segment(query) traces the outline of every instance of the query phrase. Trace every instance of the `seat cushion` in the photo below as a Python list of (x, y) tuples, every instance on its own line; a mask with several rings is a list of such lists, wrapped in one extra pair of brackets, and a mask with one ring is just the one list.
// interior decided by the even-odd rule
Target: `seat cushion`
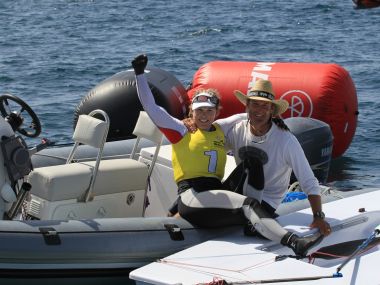
[[(127, 159), (121, 159), (101, 160), (99, 168), (98, 173), (95, 184), (94, 191), (94, 195), (100, 195), (123, 192), (138, 190), (142, 190), (146, 187), (148, 176), (148, 166), (144, 163), (131, 159), (125, 158)], [(87, 163), (92, 166), (95, 166), (95, 161)]]
[[(96, 161), (90, 161), (88, 162), (83, 162), (44, 167), (34, 169), (29, 175), (28, 180), (32, 186), (31, 193), (39, 197), (49, 201), (55, 201), (71, 199), (76, 199), (82, 196), (89, 187), (91, 179), (91, 174)], [(138, 190), (144, 190), (146, 186), (148, 175), (148, 168), (146, 164), (138, 161), (126, 158), (127, 159), (120, 159), (102, 160), (100, 163), (94, 187), (93, 196)]]

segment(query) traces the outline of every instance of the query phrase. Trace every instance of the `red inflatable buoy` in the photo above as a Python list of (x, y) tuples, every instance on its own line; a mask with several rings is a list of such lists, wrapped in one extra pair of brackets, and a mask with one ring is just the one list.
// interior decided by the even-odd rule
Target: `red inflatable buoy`
[(355, 133), (357, 123), (358, 105), (355, 86), (348, 72), (343, 68), (336, 64), (312, 63), (277, 63), (255, 62), (234, 62), (214, 61), (204, 65), (194, 74), (192, 86), (188, 93), (190, 99), (195, 90), (201, 88), (217, 88), (222, 96), (222, 107), (221, 118), (244, 111), (244, 106), (233, 96), (233, 91), (237, 89), (245, 93), (258, 79), (268, 79), (272, 81), (276, 97), (289, 101), (289, 108), (282, 116), (282, 118), (295, 117), (311, 117), (322, 121), (330, 125), (334, 138), (332, 157), (337, 157), (343, 154), (349, 146)]

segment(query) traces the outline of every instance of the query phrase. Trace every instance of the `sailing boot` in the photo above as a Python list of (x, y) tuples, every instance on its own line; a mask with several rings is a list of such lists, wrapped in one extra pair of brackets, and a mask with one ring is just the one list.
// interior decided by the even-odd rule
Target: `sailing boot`
[(308, 250), (312, 247), (320, 243), (322, 240), (324, 236), (319, 233), (311, 236), (305, 237), (300, 237), (293, 233), (289, 232), (281, 239), (281, 244), (286, 246), (292, 249), (296, 255), (303, 257), (306, 257), (307, 253)]

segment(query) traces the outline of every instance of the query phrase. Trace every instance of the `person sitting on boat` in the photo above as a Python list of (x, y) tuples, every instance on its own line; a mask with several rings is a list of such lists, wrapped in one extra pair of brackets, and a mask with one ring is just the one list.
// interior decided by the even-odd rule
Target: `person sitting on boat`
[(274, 219), (268, 215), (257, 200), (228, 190), (223, 190), (222, 180), (226, 161), (225, 134), (231, 133), (229, 127), (234, 126), (241, 120), (241, 116), (237, 115), (225, 119), (219, 124), (212, 124), (219, 112), (220, 101), (214, 92), (202, 92), (194, 95), (191, 105), (192, 117), (198, 129), (194, 133), (189, 131), (183, 122), (173, 117), (162, 108), (156, 104), (144, 73), (148, 60), (147, 55), (140, 55), (132, 60), (132, 65), (135, 72), (138, 95), (141, 104), (152, 120), (165, 135), (172, 144), (172, 161), (174, 173), (174, 178), (179, 188), (180, 196), (178, 203), (179, 215), (193, 224), (204, 227), (215, 227), (242, 224), (248, 219), (262, 235), (272, 240), (280, 242), (293, 250), (297, 255), (305, 256), (309, 248), (320, 242), (323, 236), (318, 234), (308, 237), (299, 237), (295, 234), (287, 231)]
[[(256, 151), (256, 156), (265, 156), (266, 160), (263, 166), (264, 184), (258, 187), (249, 183), (243, 188), (239, 187), (237, 192), (258, 199), (267, 216), (272, 218), (276, 217), (275, 212), (287, 191), (292, 171), (293, 170), (304, 192), (307, 193), (314, 217), (310, 227), (319, 229), (322, 235), (327, 236), (331, 230), (330, 226), (324, 219), (321, 203), (319, 184), (312, 171), (299, 142), (286, 126), (273, 123), (273, 117), (278, 116), (287, 109), (288, 103), (284, 100), (275, 100), (274, 92), (270, 80), (258, 80), (246, 95), (239, 91), (235, 91), (235, 95), (246, 107), (248, 118), (239, 122), (229, 130), (226, 134), (227, 144), (232, 148), (237, 166), (232, 175), (239, 177), (246, 177), (245, 170), (250, 167), (241, 156), (242, 150), (252, 148)], [(228, 118), (216, 120), (215, 124), (223, 125), (228, 124)], [(252, 234), (255, 230), (254, 226), (250, 225), (251, 229), (245, 231)], [(194, 125), (187, 121), (189, 129), (194, 130)]]
[[(318, 228), (321, 234), (325, 236), (329, 234), (331, 230), (330, 226), (324, 219), (324, 214), (322, 211), (319, 183), (313, 172), (301, 146), (296, 137), (285, 127), (279, 128), (279, 126), (273, 123), (273, 117), (277, 117), (287, 110), (289, 103), (285, 100), (276, 100), (271, 81), (261, 79), (256, 82), (246, 95), (237, 89), (234, 93), (240, 102), (245, 105), (248, 118), (237, 123), (226, 134), (227, 143), (232, 149), (236, 163), (238, 166), (244, 163), (241, 157), (241, 151), (248, 146), (253, 148), (258, 154), (265, 153), (266, 160), (263, 166), (264, 183), (261, 187), (263, 191), (257, 191), (253, 185), (246, 185), (245, 194), (249, 196), (260, 193), (260, 197), (261, 205), (269, 215), (271, 217), (275, 217), (275, 212), (285, 195), (289, 184), (292, 172), (293, 171), (298, 180), (302, 190), (307, 194), (313, 214), (314, 218), (310, 226), (312, 228)], [(216, 120), (215, 124), (229, 124), (229, 118)]]

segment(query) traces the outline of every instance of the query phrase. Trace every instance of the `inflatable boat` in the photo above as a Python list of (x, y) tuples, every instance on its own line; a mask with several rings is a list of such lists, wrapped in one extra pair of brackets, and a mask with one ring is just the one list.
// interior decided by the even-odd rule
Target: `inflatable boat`
[[(3, 218), (0, 222), (0, 280), (10, 284), (33, 280), (40, 284), (44, 282), (67, 283), (76, 280), (93, 284), (119, 281), (126, 282), (129, 272), (133, 269), (205, 241), (242, 231), (240, 227), (206, 229), (196, 228), (183, 219), (166, 217), (167, 210), (176, 197), (176, 187), (171, 166), (171, 148), (146, 114), (140, 111), (130, 70), (115, 75), (101, 83), (90, 92), (79, 105), (75, 113), (76, 121), (72, 146), (41, 149), (45, 145), (29, 148), (20, 134), (27, 137), (37, 137), (41, 129), (40, 121), (30, 106), (19, 98), (11, 95), (0, 95), (0, 133), (2, 137), (0, 159), (0, 211)], [(326, 180), (334, 150), (335, 139), (329, 124), (318, 119), (307, 117), (292, 117), (285, 120), (299, 140), (316, 175), (322, 181)], [(161, 70), (150, 69), (149, 73), (151, 87), (161, 104), (180, 118), (186, 114), (189, 95), (194, 88), (185, 91), (172, 76)], [(278, 211), (281, 216), (309, 206), (304, 199), (289, 203), (283, 203)], [(348, 106), (346, 110), (346, 134), (354, 132), (356, 106)], [(120, 102), (120, 94), (125, 95), (125, 86), (128, 86), (128, 113), (123, 112), (130, 121), (125, 119), (113, 104)], [(322, 185), (324, 203), (356, 193), (337, 193)], [(235, 165), (232, 156), (227, 159), (226, 177)], [(135, 111), (138, 118), (132, 118)], [(347, 83), (347, 74), (343, 72)], [(227, 95), (223, 100), (229, 100)]]

